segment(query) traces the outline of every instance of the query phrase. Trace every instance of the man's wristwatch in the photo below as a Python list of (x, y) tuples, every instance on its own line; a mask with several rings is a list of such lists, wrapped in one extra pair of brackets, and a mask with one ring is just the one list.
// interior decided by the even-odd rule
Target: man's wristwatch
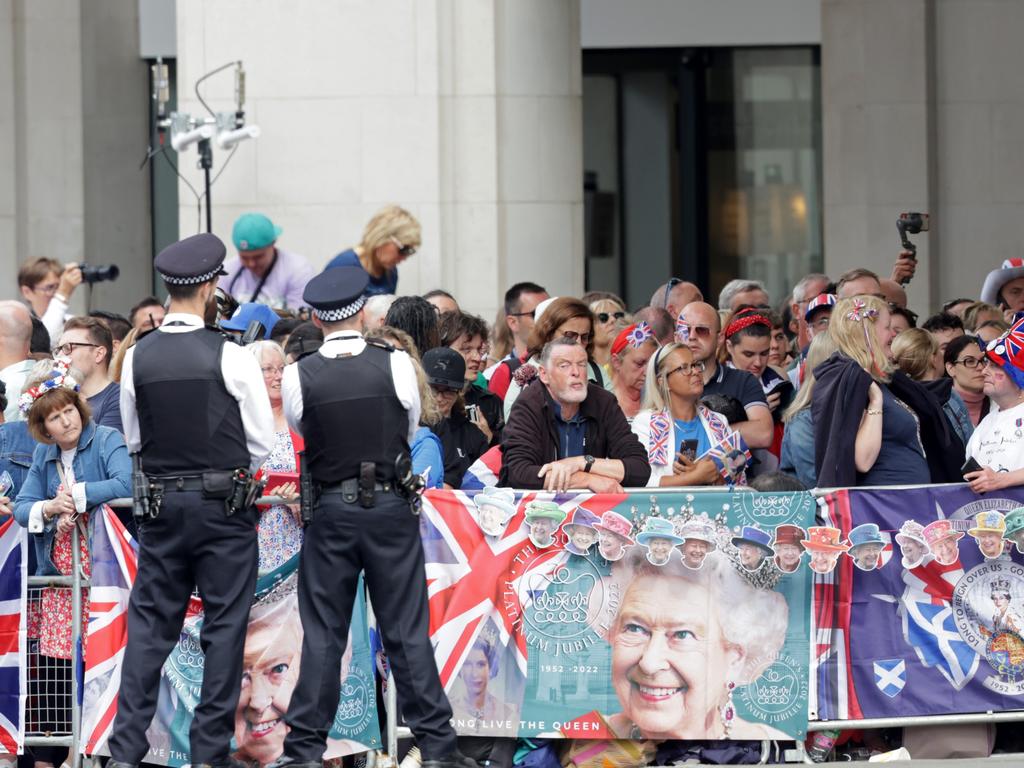
[(592, 455), (587, 454), (583, 457), (585, 461), (585, 466), (583, 471), (589, 474), (596, 460)]

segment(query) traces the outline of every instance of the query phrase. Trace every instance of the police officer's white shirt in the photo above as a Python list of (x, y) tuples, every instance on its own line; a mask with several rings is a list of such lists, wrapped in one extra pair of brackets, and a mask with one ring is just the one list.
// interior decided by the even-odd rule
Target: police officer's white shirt
[[(397, 397), (408, 413), (409, 427), (407, 439), (411, 443), (419, 424), (421, 406), (416, 372), (408, 355), (403, 351), (396, 351), (389, 355), (392, 377)], [(284, 413), (289, 426), (300, 436), (303, 407), (302, 393), (297, 362), (285, 367), (282, 380), (282, 394)], [(346, 330), (329, 334), (317, 353), (329, 358), (360, 355), (367, 345), (359, 331)]]
[[(242, 347), (229, 341), (224, 344), (221, 359), (221, 373), (227, 390), (238, 402), (251, 462), (249, 469), (254, 472), (260, 468), (270, 454), (274, 441), (274, 418), (259, 362)], [(124, 435), (129, 452), (134, 453), (140, 450), (141, 442), (137, 412), (133, 373), (134, 346), (127, 351), (123, 361), (120, 385), (120, 404)], [(182, 333), (191, 332), (204, 327), (202, 318), (188, 313), (168, 313), (155, 333)]]

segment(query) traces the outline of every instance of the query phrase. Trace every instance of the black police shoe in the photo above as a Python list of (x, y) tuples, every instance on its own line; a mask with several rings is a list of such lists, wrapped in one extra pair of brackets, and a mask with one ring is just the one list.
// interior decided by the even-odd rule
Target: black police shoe
[(425, 759), (422, 761), (421, 768), (480, 768), (478, 762), (473, 759), (462, 754), (457, 750), (442, 758), (436, 759)]

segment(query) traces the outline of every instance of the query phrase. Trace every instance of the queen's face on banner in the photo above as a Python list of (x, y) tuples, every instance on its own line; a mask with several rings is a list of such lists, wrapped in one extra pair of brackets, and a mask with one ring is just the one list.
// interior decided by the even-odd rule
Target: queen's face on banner
[(284, 719), (298, 676), (302, 637), (298, 614), (290, 614), (292, 619), (281, 622), (251, 623), (247, 636), (244, 653), (242, 685), (236, 715), (235, 736), (238, 747), (236, 755), (241, 759), (265, 765), (281, 756), (287, 729)]
[(815, 572), (824, 574), (832, 571), (836, 565), (841, 552), (834, 552), (818, 550), (812, 550), (810, 558), (809, 567)]
[[(706, 555), (701, 570), (687, 569), (680, 559), (661, 567), (651, 567), (640, 547), (634, 547), (612, 569), (613, 592), (622, 594), (609, 625), (612, 685), (623, 711), (606, 717), (609, 725), (618, 738), (682, 739), (760, 738), (776, 732), (769, 726), (738, 720), (732, 711), (728, 729), (723, 714), (731, 705), (731, 691), (756, 679), (782, 647), (789, 611), (780, 593), (754, 588), (738, 573), (741, 566), (715, 550)], [(724, 615), (719, 606), (730, 606)]]
[(555, 521), (549, 518), (543, 517), (539, 517), (530, 521), (529, 526), (529, 537), (534, 544), (539, 547), (548, 547), (553, 541), (552, 535), (557, 525)]
[(727, 676), (738, 660), (737, 650), (727, 648), (715, 610), (705, 587), (661, 575), (640, 577), (634, 581), (624, 597), (612, 642), (612, 676), (614, 689), (623, 707), (623, 714), (647, 738), (702, 738), (705, 734), (705, 723), (710, 714), (706, 705), (716, 702), (720, 692), (709, 688), (720, 682), (723, 687)]
[(920, 564), (928, 552), (926, 545), (912, 539), (904, 539), (899, 545), (901, 550), (903, 562), (905, 563), (905, 567), (914, 567)]
[(802, 558), (803, 551), (798, 545), (789, 543), (781, 543), (775, 545), (774, 549), (776, 554), (776, 562), (778, 566), (783, 572), (790, 573), (795, 572), (799, 566)]
[(653, 537), (648, 540), (648, 552), (647, 557), (650, 562), (657, 565), (662, 565), (668, 562), (675, 543), (666, 538), (658, 537)]
[(1002, 555), (1004, 546), (1004, 542), (1000, 533), (994, 532), (984, 532), (975, 536), (978, 547), (983, 556), (987, 559), (996, 559)]
[(566, 526), (570, 541), (577, 550), (581, 552), (586, 552), (594, 543), (598, 537), (598, 532), (594, 529), (590, 527), (581, 525)]
[(701, 567), (705, 557), (710, 548), (709, 543), (703, 540), (690, 538), (692, 539), (686, 539), (680, 548), (682, 553), (683, 564), (688, 568), (697, 569)]
[(614, 561), (619, 559), (623, 556), (628, 540), (610, 531), (600, 530), (598, 540), (598, 546), (600, 554), (606, 559), (610, 561)]
[(937, 561), (943, 565), (951, 565), (957, 561), (959, 557), (959, 551), (957, 539), (953, 537), (944, 537), (932, 543), (931, 547)]

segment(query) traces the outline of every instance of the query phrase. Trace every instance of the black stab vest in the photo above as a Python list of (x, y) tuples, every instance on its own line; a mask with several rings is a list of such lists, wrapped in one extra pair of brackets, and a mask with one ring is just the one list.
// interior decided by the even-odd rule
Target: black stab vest
[(331, 358), (315, 353), (298, 361), (298, 368), (303, 404), (301, 424), (305, 445), (305, 459), (315, 481), (328, 486), (358, 476), (361, 462), (376, 462), (376, 479), (381, 482), (393, 481), (395, 460), (400, 455), (408, 455), (408, 413), (397, 396), (391, 371), (390, 351), (368, 344), (360, 355)]
[(156, 331), (145, 336), (134, 346), (133, 375), (140, 432), (142, 465), (145, 472), (151, 476), (170, 476), (193, 475), (209, 470), (230, 470), (249, 467), (250, 457), (238, 402), (226, 389), (221, 369), (223, 346), (227, 342), (221, 333), (204, 328), (194, 331), (176, 333)]

